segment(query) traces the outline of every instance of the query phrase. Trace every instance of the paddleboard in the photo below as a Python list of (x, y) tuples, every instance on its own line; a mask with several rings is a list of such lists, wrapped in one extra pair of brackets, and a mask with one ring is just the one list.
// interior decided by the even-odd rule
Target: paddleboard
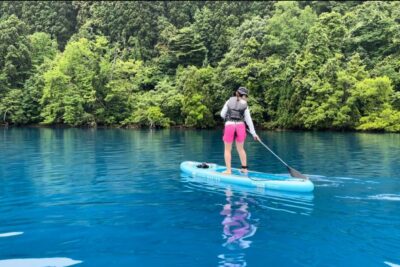
[(239, 169), (232, 169), (232, 174), (223, 174), (227, 167), (212, 163), (204, 163), (193, 161), (185, 161), (180, 164), (181, 171), (193, 177), (200, 177), (209, 182), (219, 182), (236, 185), (257, 188), (261, 188), (273, 190), (277, 190), (291, 192), (297, 192), (302, 193), (314, 191), (314, 184), (308, 179), (293, 178), (288, 174), (275, 174), (250, 171), (247, 174), (241, 173)]

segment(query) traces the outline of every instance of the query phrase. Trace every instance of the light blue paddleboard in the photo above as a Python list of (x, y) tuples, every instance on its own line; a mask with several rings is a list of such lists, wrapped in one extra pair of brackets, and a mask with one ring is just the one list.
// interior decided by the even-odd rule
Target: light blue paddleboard
[(250, 171), (246, 174), (241, 173), (238, 169), (232, 169), (232, 174), (223, 174), (222, 172), (226, 170), (226, 166), (222, 166), (212, 163), (207, 163), (208, 168), (201, 168), (202, 162), (186, 161), (181, 163), (180, 167), (181, 171), (193, 177), (200, 177), (211, 182), (219, 182), (249, 187), (262, 188), (267, 189), (302, 193), (314, 191), (314, 184), (308, 179), (293, 178), (288, 175), (280, 174), (261, 173), (261, 172)]

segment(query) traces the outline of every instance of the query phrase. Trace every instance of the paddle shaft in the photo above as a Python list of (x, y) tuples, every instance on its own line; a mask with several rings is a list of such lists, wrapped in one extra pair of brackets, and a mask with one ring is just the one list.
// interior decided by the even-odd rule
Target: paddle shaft
[[(258, 141), (270, 152), (280, 161), (287, 167), (290, 168), (290, 166), (285, 162), (276, 154), (264, 143), (262, 141), (258, 136)], [(251, 133), (247, 128), (246, 130), (251, 134)]]
[(280, 161), (287, 167), (290, 168), (290, 166), (285, 162), (277, 155), (265, 144), (260, 140), (262, 139), (258, 139), (259, 142), (270, 152)]
[[(276, 154), (265, 144), (263, 143), (259, 137), (258, 136), (258, 141), (270, 152), (280, 161), (286, 166), (288, 170), (290, 175), (293, 177), (301, 178), (304, 179), (308, 179), (307, 177), (291, 167), (285, 162)], [(250, 133), (250, 132), (247, 128), (246, 130)]]

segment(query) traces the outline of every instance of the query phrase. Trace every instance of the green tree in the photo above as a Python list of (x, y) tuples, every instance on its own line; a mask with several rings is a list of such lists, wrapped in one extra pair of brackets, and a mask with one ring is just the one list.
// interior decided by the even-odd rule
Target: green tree
[(224, 103), (224, 92), (218, 83), (212, 67), (201, 68), (199, 69), (193, 66), (186, 69), (182, 69), (178, 71), (176, 82), (177, 89), (184, 95), (182, 109), (185, 120), (185, 125), (190, 126), (204, 128), (210, 127), (215, 125), (215, 121), (214, 117), (216, 117), (218, 112), (222, 107)]
[(43, 107), (42, 114), (45, 124), (59, 123), (63, 123), (74, 126), (83, 125), (93, 125), (97, 124), (95, 114), (99, 104), (97, 98), (95, 85), (101, 85), (98, 81), (101, 77), (99, 75), (101, 56), (100, 51), (106, 49), (107, 43), (105, 38), (99, 37), (94, 43), (83, 38), (76, 42), (72, 42), (68, 44), (64, 52), (55, 58), (54, 66), (44, 74), (45, 84), (43, 96), (41, 100)]
[(30, 34), (37, 32), (44, 32), (49, 34), (57, 40), (57, 42), (61, 49), (64, 48), (68, 40), (76, 30), (76, 18), (77, 14), (76, 9), (72, 1), (23, 1), (19, 2), (11, 1), (6, 1), (0, 4), (0, 14), (4, 14), (6, 16), (15, 15), (26, 24)]
[(230, 45), (229, 50), (225, 55), (224, 59), (220, 61), (219, 68), (226, 69), (230, 67), (242, 67), (255, 60), (264, 58), (266, 52), (261, 50), (262, 45), (264, 40), (264, 37), (267, 33), (266, 24), (267, 26), (267, 20), (259, 17), (254, 17), (242, 23), (235, 33), (232, 38)]
[(369, 76), (368, 72), (366, 71), (361, 59), (357, 52), (356, 54), (352, 56), (349, 62), (347, 63), (346, 68), (337, 72), (337, 79), (335, 87), (339, 93), (339, 109), (336, 113), (332, 122), (332, 126), (336, 128), (354, 128), (358, 121), (360, 115), (358, 111), (354, 106), (354, 102), (349, 98), (354, 91), (357, 83), (365, 79)]
[(292, 82), (295, 89), (292, 95), (289, 108), (294, 114), (292, 122), (294, 127), (301, 127), (318, 129), (323, 128), (332, 128), (338, 112), (342, 106), (343, 98), (343, 90), (336, 86), (338, 71), (343, 68), (343, 61), (342, 46), (340, 43), (341, 38), (346, 35), (346, 29), (342, 26), (343, 22), (339, 13), (323, 13), (318, 19), (318, 21), (310, 30), (304, 52), (298, 57), (295, 69), (297, 73)]
[(313, 75), (307, 75), (306, 78), (309, 86), (307, 94), (303, 102), (302, 102), (298, 113), (300, 120), (306, 128), (331, 128), (337, 113), (341, 106), (341, 102), (343, 95), (343, 91), (334, 86), (335, 79), (336, 74), (341, 66), (340, 63), (342, 55), (336, 53), (336, 56), (327, 60), (323, 66), (316, 72), (313, 72)]
[(266, 25), (266, 33), (263, 38), (265, 40), (262, 42), (264, 47), (262, 49), (266, 51), (265, 54), (268, 55), (276, 54), (282, 57), (286, 57), (295, 52), (299, 52), (307, 40), (307, 36), (310, 29), (317, 20), (317, 16), (309, 6), (304, 9), (300, 8), (298, 2), (277, 2), (275, 5), (275, 11), (272, 17), (268, 21)]
[(208, 128), (206, 127), (214, 126), (214, 123), (212, 119), (212, 115), (208, 108), (202, 103), (204, 96), (197, 93), (189, 97), (184, 98), (183, 106), (182, 110), (185, 117), (185, 125), (189, 127)]
[(376, 64), (374, 68), (371, 72), (373, 76), (385, 76), (389, 77), (393, 84), (394, 88), (395, 91), (400, 92), (400, 53), (396, 53), (386, 57), (381, 61)]
[(131, 117), (130, 117), (122, 123), (125, 124), (132, 124), (140, 126), (148, 126), (149, 128), (164, 127), (168, 127), (170, 126), (170, 122), (169, 118), (166, 118), (162, 111), (160, 107), (156, 106), (149, 106), (151, 107), (147, 107), (144, 109), (138, 109), (133, 113)]
[(23, 94), (21, 89), (13, 89), (8, 91), (5, 95), (0, 101), (0, 113), (2, 116), (2, 120), (6, 121), (4, 122), (10, 121), (16, 124), (20, 124), (25, 122), (25, 118), (23, 109), (23, 105), (21, 103), (22, 97), (23, 99)]
[[(193, 24), (194, 31), (198, 33), (204, 45), (207, 50), (206, 59), (207, 63), (211, 64), (212, 66), (216, 66), (218, 62), (222, 59), (224, 55), (227, 51), (229, 46), (229, 42), (232, 37), (233, 30), (232, 26), (235, 22), (235, 17), (226, 13), (223, 8), (215, 8), (212, 10), (206, 6), (201, 9), (197, 11), (195, 15), (195, 20)], [(228, 5), (226, 2), (222, 5)]]
[(158, 35), (157, 27), (158, 17), (162, 15), (163, 11), (163, 3), (159, 2), (147, 2), (143, 1), (137, 2), (122, 1), (120, 2), (98, 2), (90, 6), (90, 12), (86, 12), (87, 17), (84, 19), (93, 21), (93, 26), (97, 32), (95, 34), (103, 34), (109, 37), (112, 42), (118, 42), (125, 48), (130, 48), (137, 52), (134, 59), (139, 60), (147, 60), (155, 56), (155, 52), (154, 47), (157, 43)]
[(342, 14), (343, 13), (347, 12), (358, 5), (362, 5), (364, 1), (301, 1), (300, 4), (302, 7), (309, 6), (318, 14), (325, 13), (329, 13), (333, 11), (337, 12)]
[(118, 59), (113, 63), (106, 60), (102, 61), (102, 70), (108, 77), (109, 82), (105, 85), (103, 93), (97, 89), (97, 94), (102, 101), (103, 105), (97, 111), (98, 115), (105, 124), (117, 124), (129, 117), (136, 103), (132, 93), (138, 92), (139, 89), (135, 80), (140, 69), (143, 63), (140, 61), (135, 61), (131, 60), (125, 61)]
[(368, 120), (368, 116), (373, 116), (378, 113), (385, 109), (390, 108), (390, 99), (393, 93), (393, 89), (389, 77), (378, 77), (376, 78), (367, 78), (361, 81), (357, 82), (354, 89), (351, 93), (348, 101), (358, 113), (360, 117), (359, 118), (360, 121)]
[(31, 62), (31, 49), (28, 37), (28, 31), (26, 25), (15, 16), (13, 15), (5, 19), (0, 20), (0, 96), (10, 88), (21, 88), (26, 80), (29, 76), (32, 63)]
[(168, 47), (170, 57), (172, 62), (175, 67), (179, 65), (186, 66), (193, 65), (198, 66), (202, 66), (206, 56), (206, 49), (199, 35), (194, 31), (192, 27), (186, 27), (179, 30), (176, 35), (172, 37), (169, 41)]
[(183, 96), (173, 85), (167, 78), (158, 83), (155, 90), (151, 90), (143, 93), (137, 93), (133, 96), (134, 104), (132, 114), (127, 119), (122, 122), (123, 125), (127, 125), (146, 126), (151, 128), (158, 127), (168, 127), (175, 124), (182, 124), (181, 116), (181, 112), (183, 100)]
[(353, 11), (346, 13), (344, 18), (346, 27), (349, 29), (350, 37), (346, 42), (346, 49), (347, 53), (359, 52), (361, 56), (367, 64), (368, 69), (372, 67), (386, 55), (392, 51), (391, 47), (392, 39), (395, 35), (397, 27), (395, 20), (390, 16), (391, 10), (391, 5), (389, 2), (379, 1), (374, 2), (366, 2), (362, 5), (358, 5)]
[(162, 111), (165, 115), (170, 120), (171, 124), (176, 124), (180, 125), (183, 124), (182, 112), (182, 108), (184, 96), (181, 92), (179, 92), (174, 83), (170, 79), (166, 78), (159, 82), (156, 86), (155, 95), (151, 98), (159, 98), (157, 105), (160, 106)]
[(36, 32), (33, 34), (28, 36), (29, 42), (30, 40), (31, 52), (31, 57), (32, 65), (36, 67), (38, 67), (43, 64), (46, 60), (50, 60), (54, 58), (58, 52), (57, 46), (57, 42), (51, 38), (52, 37), (48, 34), (43, 32)]

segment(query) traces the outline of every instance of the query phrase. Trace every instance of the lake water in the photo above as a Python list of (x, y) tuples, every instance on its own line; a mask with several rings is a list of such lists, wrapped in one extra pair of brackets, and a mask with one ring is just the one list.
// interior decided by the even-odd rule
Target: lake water
[[(35, 267), (56, 266), (226, 266), (400, 266), (400, 134), (386, 134), (321, 132), (259, 132), (260, 138), (293, 167), (310, 176), (315, 185), (314, 194), (296, 195), (279, 192), (251, 190), (199, 183), (181, 175), (178, 164), (186, 159), (224, 164), (221, 130), (178, 130), (70, 129), (0, 128), (0, 267), (21, 266)], [(246, 145), (250, 169), (265, 172), (282, 173), (286, 170), (264, 147), (248, 138)], [(238, 155), (233, 152), (234, 166), (239, 166)]]

